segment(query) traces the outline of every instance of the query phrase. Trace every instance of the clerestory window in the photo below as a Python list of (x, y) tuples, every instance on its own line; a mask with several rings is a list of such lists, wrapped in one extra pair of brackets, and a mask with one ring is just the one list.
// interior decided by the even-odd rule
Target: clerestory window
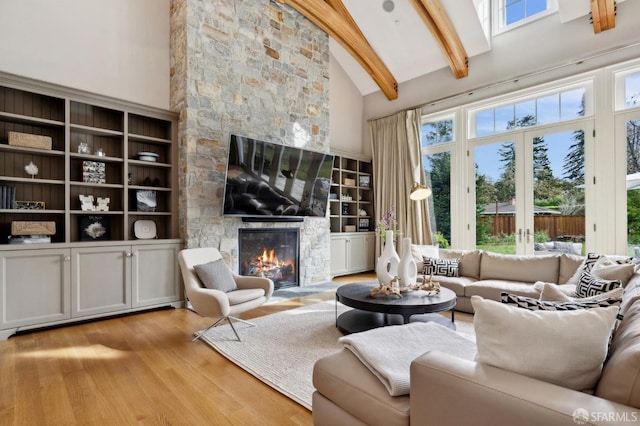
[(493, 28), (494, 36), (508, 30), (535, 20), (557, 11), (557, 0), (497, 0), (493, 2)]

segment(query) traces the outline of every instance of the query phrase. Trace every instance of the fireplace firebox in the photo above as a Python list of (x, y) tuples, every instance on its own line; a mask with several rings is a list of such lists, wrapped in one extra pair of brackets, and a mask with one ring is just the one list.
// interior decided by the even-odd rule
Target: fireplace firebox
[(239, 232), (239, 275), (263, 276), (272, 280), (276, 289), (295, 286), (299, 286), (299, 228), (271, 228), (267, 229), (241, 228)]

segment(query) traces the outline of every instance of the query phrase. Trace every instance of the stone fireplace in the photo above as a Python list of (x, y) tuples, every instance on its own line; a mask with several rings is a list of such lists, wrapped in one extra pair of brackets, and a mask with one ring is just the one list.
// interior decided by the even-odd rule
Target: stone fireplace
[(238, 235), (239, 257), (239, 275), (263, 276), (272, 280), (276, 289), (295, 286), (299, 286), (299, 228), (273, 228), (269, 229), (241, 228)]
[[(321, 152), (329, 152), (329, 40), (328, 35), (289, 6), (273, 0), (217, 0), (204, 2), (197, 0), (171, 0), (171, 108), (181, 114), (178, 132), (179, 148), (179, 233), (186, 247), (216, 247), (233, 270), (240, 270), (239, 235), (242, 228), (270, 229), (276, 227), (273, 223), (245, 223), (240, 218), (222, 216), (222, 205), (230, 133)], [(305, 286), (330, 279), (330, 219), (308, 217), (300, 224), (276, 224), (280, 228), (296, 227), (299, 232), (299, 250), (298, 285)]]

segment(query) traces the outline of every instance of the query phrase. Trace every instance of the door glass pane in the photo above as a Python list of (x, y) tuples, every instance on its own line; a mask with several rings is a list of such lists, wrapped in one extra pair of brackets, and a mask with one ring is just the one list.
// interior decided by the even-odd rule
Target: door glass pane
[(422, 158), (425, 169), (426, 183), (432, 190), (432, 197), (429, 197), (429, 214), (433, 236), (434, 244), (438, 243), (441, 248), (449, 248), (451, 241), (451, 223), (450, 219), (451, 215), (451, 152), (443, 152), (441, 153), (426, 155)]
[(640, 247), (640, 120), (628, 120), (626, 124), (627, 158), (627, 175), (626, 179), (627, 197), (627, 235), (628, 253), (635, 256), (634, 247)]
[(478, 146), (474, 149), (475, 161), (476, 207), (476, 248), (498, 253), (515, 254), (515, 144), (511, 142)]
[(584, 203), (584, 130), (571, 131), (547, 134), (533, 138), (533, 192), (534, 236), (527, 235), (529, 244), (533, 236), (534, 254), (558, 253), (583, 254), (583, 245), (585, 232)]

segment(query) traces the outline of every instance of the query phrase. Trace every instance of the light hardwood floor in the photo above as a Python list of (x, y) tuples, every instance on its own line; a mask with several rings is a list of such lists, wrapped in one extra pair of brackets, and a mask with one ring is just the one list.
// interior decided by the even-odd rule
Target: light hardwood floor
[[(0, 344), (0, 425), (299, 425), (312, 425), (312, 417), (309, 411), (272, 389), (224, 358), (203, 342), (191, 342), (193, 332), (210, 325), (211, 321), (185, 309), (173, 309), (145, 313), (15, 336)], [(334, 300), (334, 291), (263, 306), (241, 316), (248, 319), (327, 300)], [(372, 273), (335, 279), (343, 283), (375, 279)], [(458, 313), (455, 320), (469, 320)]]

